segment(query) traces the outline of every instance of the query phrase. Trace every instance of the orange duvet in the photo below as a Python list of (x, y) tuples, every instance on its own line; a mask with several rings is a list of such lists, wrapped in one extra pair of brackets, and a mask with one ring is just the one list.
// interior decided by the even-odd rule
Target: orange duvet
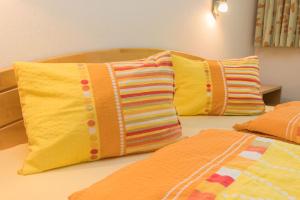
[(267, 138), (259, 137), (254, 135), (231, 131), (213, 130), (207, 130), (197, 135), (166, 147), (153, 154), (150, 158), (128, 166), (86, 189), (71, 195), (70, 200), (177, 200), (175, 199), (185, 200), (241, 199), (272, 199), (279, 200), (284, 199), (293, 200), (300, 199), (300, 146), (291, 144)]

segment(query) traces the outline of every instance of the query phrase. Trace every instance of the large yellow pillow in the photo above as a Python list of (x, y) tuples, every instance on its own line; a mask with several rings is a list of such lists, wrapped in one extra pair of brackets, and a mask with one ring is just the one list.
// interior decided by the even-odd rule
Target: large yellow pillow
[(142, 61), (101, 64), (81, 64), (19, 63), (15, 64), (15, 68), (26, 131), (29, 141), (29, 153), (20, 172), (22, 174), (30, 174), (77, 163), (96, 160), (104, 158), (154, 150), (173, 142), (181, 135), (181, 129), (173, 103), (173, 95), (174, 91), (173, 84), (173, 72), (170, 54), (162, 53)]
[(260, 91), (260, 87), (258, 59), (257, 57), (251, 57), (239, 59), (219, 61), (199, 60), (192, 60), (176, 55), (172, 55), (172, 60), (175, 72), (175, 92), (174, 103), (179, 115), (253, 115), (263, 113), (265, 108)]

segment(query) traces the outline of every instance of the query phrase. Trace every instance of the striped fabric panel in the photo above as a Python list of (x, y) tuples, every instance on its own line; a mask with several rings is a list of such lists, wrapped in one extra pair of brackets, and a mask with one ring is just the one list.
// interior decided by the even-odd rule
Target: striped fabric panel
[(114, 63), (112, 65), (116, 79), (118, 83), (121, 107), (123, 114), (126, 133), (126, 153), (130, 153), (140, 151), (145, 151), (154, 146), (159, 147), (173, 141), (181, 135), (181, 128), (173, 105), (174, 85), (174, 73), (172, 67), (171, 58), (169, 52), (164, 52), (164, 53), (153, 56), (136, 63), (132, 62)]
[(248, 58), (222, 61), (221, 64), (224, 70), (224, 75), (225, 81), (227, 88), (227, 100), (224, 115), (236, 115), (253, 114), (253, 115), (261, 113), (264, 109), (264, 105), (262, 97), (260, 93), (260, 85), (259, 72), (258, 57), (250, 57)]

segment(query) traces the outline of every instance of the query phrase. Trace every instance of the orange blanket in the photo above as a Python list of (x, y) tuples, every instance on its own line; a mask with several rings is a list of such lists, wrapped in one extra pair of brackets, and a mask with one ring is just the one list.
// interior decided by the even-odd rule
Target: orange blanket
[(70, 200), (118, 200), (122, 199), (129, 200), (154, 200), (158, 199), (167, 200), (183, 199), (181, 200), (244, 199), (257, 199), (261, 198), (278, 199), (300, 199), (300, 147), (279, 141), (239, 132), (216, 130), (207, 130), (195, 136), (166, 147), (153, 154), (150, 158), (128, 166), (86, 189), (71, 195)]

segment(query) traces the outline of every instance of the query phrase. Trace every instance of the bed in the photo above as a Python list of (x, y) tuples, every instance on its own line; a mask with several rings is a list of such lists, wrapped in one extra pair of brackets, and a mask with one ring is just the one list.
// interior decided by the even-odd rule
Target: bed
[[(0, 158), (1, 168), (0, 172), (1, 182), (1, 197), (4, 199), (9, 199), (11, 200), (23, 198), (32, 200), (37, 199), (51, 200), (55, 199), (60, 200), (66, 199), (70, 194), (96, 182), (125, 166), (148, 157), (151, 153), (135, 155), (112, 159), (108, 159), (89, 163), (81, 164), (59, 169), (46, 172), (39, 174), (27, 176), (19, 176), (16, 171), (19, 169), (27, 152), (27, 144), (20, 144), (20, 145), (0, 151)], [(191, 136), (196, 134), (203, 129), (213, 128), (232, 129), (232, 125), (238, 122), (243, 122), (255, 117), (218, 117), (216, 122), (216, 117), (210, 116), (196, 116), (194, 117), (181, 117), (181, 121), (183, 129), (183, 136)]]
[[(151, 153), (141, 154), (112, 159), (107, 159), (95, 162), (76, 165), (54, 170), (39, 174), (27, 176), (21, 176), (16, 173), (21, 166), (24, 158), (27, 153), (27, 148), (25, 130), (23, 124), (22, 117), (14, 73), (11, 67), (1, 69), (0, 74), (0, 156), (1, 169), (0, 172), (1, 195), (1, 199), (7, 199), (11, 200), (18, 199), (28, 199), (32, 200), (36, 199), (53, 200), (67, 199), (68, 196), (74, 192), (84, 188), (93, 183), (100, 180), (121, 168), (125, 166), (148, 157)], [(92, 52), (43, 60), (42, 62), (105, 62), (127, 60), (140, 59), (158, 52), (163, 51), (160, 49), (116, 49), (112, 50)], [(181, 121), (183, 129), (183, 136), (187, 137), (192, 136), (198, 133), (202, 130), (210, 128), (231, 129), (233, 124), (246, 121), (255, 117), (252, 116), (238, 117), (231, 117), (195, 116), (193, 117), (181, 117)], [(178, 52), (176, 53), (193, 58), (200, 59), (198, 57)]]

